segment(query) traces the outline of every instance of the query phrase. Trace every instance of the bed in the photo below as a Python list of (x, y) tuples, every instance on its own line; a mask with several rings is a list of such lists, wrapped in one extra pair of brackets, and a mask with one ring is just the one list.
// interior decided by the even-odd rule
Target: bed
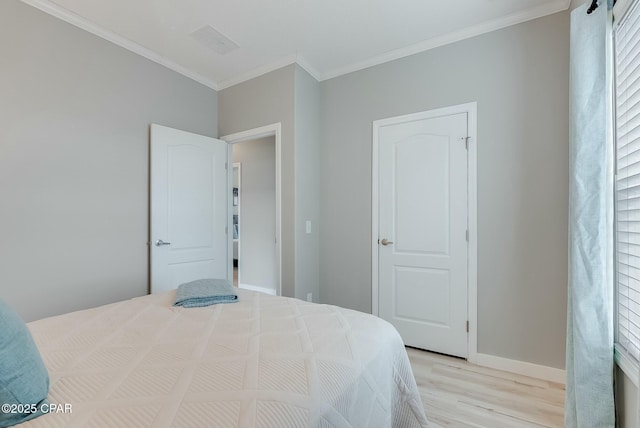
[(188, 309), (171, 307), (176, 291), (148, 296), (32, 322), (28, 325), (50, 375), (49, 402), (61, 406), (70, 404), (72, 411), (47, 414), (17, 426), (23, 428), (90, 427), (248, 427), (282, 428), (293, 427), (426, 427), (428, 423), (402, 340), (390, 324), (373, 316), (333, 306), (317, 304), (245, 290), (238, 290), (238, 303)]

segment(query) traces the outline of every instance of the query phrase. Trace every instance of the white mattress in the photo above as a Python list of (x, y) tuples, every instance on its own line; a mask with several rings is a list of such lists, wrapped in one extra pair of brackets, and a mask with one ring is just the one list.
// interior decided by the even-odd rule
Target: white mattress
[(56, 404), (72, 404), (72, 413), (49, 414), (20, 425), (25, 428), (46, 427), (208, 427), (336, 427), (426, 427), (427, 421), (405, 349), (398, 334), (390, 324), (373, 316), (332, 306), (321, 305), (239, 289), (239, 303), (188, 309), (171, 307), (175, 292), (149, 296), (33, 322), (29, 325), (51, 376), (49, 402)]

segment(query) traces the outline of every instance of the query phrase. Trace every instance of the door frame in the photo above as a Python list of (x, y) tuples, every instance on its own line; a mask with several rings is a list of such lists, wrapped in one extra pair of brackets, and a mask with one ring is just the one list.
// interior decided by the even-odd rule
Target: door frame
[(379, 131), (381, 127), (456, 114), (467, 113), (469, 142), (468, 146), (467, 167), (468, 179), (467, 183), (468, 199), (468, 229), (469, 233), (468, 252), (468, 280), (467, 307), (469, 324), (468, 343), (468, 361), (473, 362), (477, 361), (477, 144), (477, 102), (462, 104), (373, 121), (372, 134), (372, 192), (371, 196), (372, 230), (371, 236), (372, 288), (372, 314), (378, 316), (379, 306), (379, 241)]
[[(282, 211), (282, 194), (281, 175), (282, 161), (281, 138), (281, 122), (276, 123), (252, 129), (223, 136), (219, 138), (230, 145), (249, 140), (257, 139), (271, 136), (275, 136), (275, 165), (276, 181), (275, 185), (276, 201), (276, 231), (275, 235), (276, 247), (276, 264), (275, 268), (276, 272), (276, 295), (282, 295), (282, 223), (281, 219)], [(233, 235), (232, 231), (233, 225), (232, 203), (228, 203), (228, 229), (231, 233), (227, 233), (228, 241), (228, 251), (231, 256), (228, 268), (229, 278), (232, 278), (233, 272)], [(233, 184), (233, 167), (228, 167), (228, 173), (229, 191), (231, 195)], [(232, 150), (228, 150), (228, 158), (227, 165), (232, 166)]]

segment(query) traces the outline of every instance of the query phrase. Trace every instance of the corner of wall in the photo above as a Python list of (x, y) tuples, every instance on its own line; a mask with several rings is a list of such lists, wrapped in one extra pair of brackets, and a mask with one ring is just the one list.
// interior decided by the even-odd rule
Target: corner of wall
[(295, 239), (296, 268), (295, 277), (295, 296), (305, 300), (310, 292), (315, 302), (319, 302), (319, 242), (321, 238), (319, 232), (320, 212), (320, 169), (319, 158), (320, 136), (320, 83), (299, 65), (295, 64), (294, 88), (295, 124), (295, 228), (296, 232)]

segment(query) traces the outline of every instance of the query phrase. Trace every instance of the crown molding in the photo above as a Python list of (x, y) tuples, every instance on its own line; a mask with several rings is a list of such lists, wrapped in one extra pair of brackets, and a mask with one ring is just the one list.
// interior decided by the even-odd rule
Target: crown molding
[(321, 81), (322, 74), (315, 68), (304, 58), (298, 54), (296, 63), (315, 79), (318, 81)]
[(187, 77), (212, 89), (218, 90), (217, 83), (170, 60), (160, 55), (154, 51), (136, 43), (112, 31), (105, 29), (97, 24), (86, 19), (65, 8), (62, 7), (48, 0), (21, 0), (22, 2), (40, 10), (88, 32), (150, 60)]
[(299, 55), (288, 55), (273, 63), (253, 69), (246, 73), (223, 80), (218, 83), (218, 90), (222, 90), (261, 76), (268, 73), (292, 64), (296, 64), (302, 68), (314, 78), (318, 81), (321, 81), (322, 74), (303, 58)]
[(507, 27), (563, 11), (569, 8), (572, 0), (558, 0), (542, 5), (482, 23), (477, 25), (436, 37), (402, 48), (349, 65), (331, 70), (321, 74), (319, 81), (327, 80), (357, 71), (399, 59), (459, 41), (477, 36)]
[(225, 79), (218, 82), (218, 90), (222, 90), (255, 78), (295, 63), (297, 62), (297, 55), (288, 55), (276, 61), (266, 65), (260, 66), (240, 75)]
[(214, 90), (219, 91), (263, 75), (289, 65), (296, 63), (318, 81), (327, 80), (422, 52), (507, 27), (555, 13), (566, 10), (571, 6), (571, 0), (558, 0), (457, 31), (433, 38), (368, 59), (345, 66), (322, 72), (309, 63), (305, 58), (298, 54), (288, 55), (272, 63), (255, 68), (243, 74), (216, 82), (170, 60), (152, 50), (145, 47), (82, 17), (69, 10), (58, 5), (49, 0), (21, 0), (21, 1), (46, 13), (84, 30), (185, 76)]

